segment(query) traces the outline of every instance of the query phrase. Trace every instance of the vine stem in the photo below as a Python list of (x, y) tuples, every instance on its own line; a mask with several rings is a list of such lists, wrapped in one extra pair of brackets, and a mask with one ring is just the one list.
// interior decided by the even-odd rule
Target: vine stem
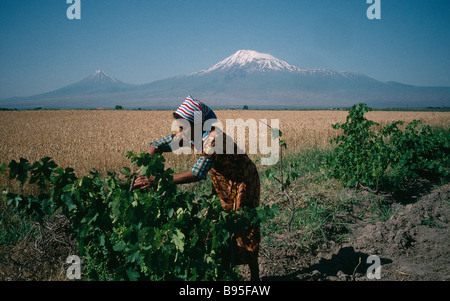
[[(289, 203), (288, 207), (291, 213), (289, 218), (287, 222), (287, 225), (288, 231), (291, 231), (291, 226), (295, 212), (295, 204), (294, 200), (287, 191), (287, 187), (285, 182), (284, 184), (283, 165), (283, 151), (281, 148), (280, 152), (280, 158), (279, 162), (280, 176), (281, 180), (273, 176), (273, 178), (277, 180), (281, 185), (281, 194), (285, 196), (288, 199)], [(271, 129), (273, 128), (269, 125), (259, 120), (262, 124), (263, 123)], [(282, 148), (283, 146), (280, 147)]]

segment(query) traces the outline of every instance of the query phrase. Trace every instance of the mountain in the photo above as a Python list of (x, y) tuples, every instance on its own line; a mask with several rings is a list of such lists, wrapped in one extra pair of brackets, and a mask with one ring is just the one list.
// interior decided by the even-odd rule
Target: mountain
[(149, 83), (140, 87), (141, 92), (149, 99), (162, 99), (166, 105), (175, 106), (184, 95), (191, 94), (213, 106), (220, 107), (232, 106), (239, 107), (245, 104), (252, 107), (267, 108), (281, 107), (296, 108), (322, 108), (350, 106), (355, 103), (363, 101), (374, 107), (413, 107), (448, 106), (450, 98), (450, 88), (415, 87), (391, 82), (385, 83), (358, 73), (337, 71), (325, 69), (307, 69), (294, 66), (269, 54), (265, 54), (250, 50), (240, 50), (207, 69), (185, 75)]
[(0, 101), (0, 107), (12, 108), (12, 107), (21, 109), (26, 108), (36, 108), (36, 107), (69, 109), (72, 108), (95, 108), (114, 100), (119, 102), (123, 101), (121, 93), (134, 89), (137, 85), (128, 84), (121, 81), (108, 74), (102, 70), (97, 70), (92, 74), (78, 82), (56, 90), (41, 94), (25, 97), (16, 97)]
[(101, 94), (106, 94), (120, 92), (128, 90), (134, 87), (136, 85), (127, 84), (120, 81), (108, 74), (101, 70), (97, 70), (92, 74), (84, 79), (78, 82), (60, 89), (55, 90), (47, 93), (38, 95), (40, 97), (79, 96)]
[(323, 69), (307, 69), (292, 65), (271, 55), (251, 50), (240, 50), (230, 56), (206, 69), (180, 76), (164, 79), (141, 85), (126, 84), (100, 70), (72, 85), (47, 93), (25, 98), (16, 98), (0, 101), (0, 107), (20, 108), (46, 107), (51, 108), (80, 108), (113, 107), (118, 104), (126, 108), (174, 108), (189, 94), (216, 108), (241, 107), (245, 104), (254, 108), (316, 108), (345, 107), (360, 102), (364, 102), (373, 107), (410, 107), (448, 107), (450, 103), (450, 87), (419, 87), (393, 82), (382, 82), (361, 74)]

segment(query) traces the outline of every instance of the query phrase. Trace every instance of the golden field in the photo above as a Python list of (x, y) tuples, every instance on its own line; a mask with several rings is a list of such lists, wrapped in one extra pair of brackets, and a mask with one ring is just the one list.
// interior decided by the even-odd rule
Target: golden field
[[(128, 166), (129, 162), (125, 155), (128, 150), (139, 152), (146, 151), (150, 142), (171, 134), (172, 111), (60, 110), (62, 111), (0, 111), (0, 162), (7, 163), (14, 159), (25, 158), (32, 162), (46, 156), (51, 157), (61, 167), (73, 167), (79, 176), (84, 175), (94, 168), (102, 172)], [(268, 119), (270, 124), (270, 119), (279, 119), (281, 132), (290, 152), (299, 152), (302, 148), (313, 147), (325, 148), (329, 146), (329, 140), (336, 135), (336, 131), (330, 127), (333, 123), (346, 121), (347, 111), (296, 111), (220, 110), (215, 112), (219, 120), (232, 119)], [(367, 118), (378, 122), (382, 125), (395, 120), (411, 121), (420, 118), (424, 123), (445, 127), (450, 127), (450, 112), (373, 111), (367, 114)], [(195, 155), (181, 155), (167, 154), (167, 167), (186, 166), (195, 162)]]

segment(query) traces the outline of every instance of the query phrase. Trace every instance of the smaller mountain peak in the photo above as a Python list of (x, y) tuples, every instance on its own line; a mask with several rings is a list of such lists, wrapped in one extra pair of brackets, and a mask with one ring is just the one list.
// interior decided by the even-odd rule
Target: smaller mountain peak
[(106, 74), (103, 70), (99, 69), (100, 70), (96, 70), (93, 74), (93, 75)]
[(106, 82), (112, 82), (116, 83), (118, 82), (117, 79), (116, 79), (108, 74), (102, 70), (98, 69), (100, 70), (97, 70), (87, 79), (97, 82), (101, 81), (102, 82), (108, 81)]
[(94, 73), (93, 72), (91, 76), (109, 76), (107, 73), (102, 70), (98, 69), (100, 70), (96, 70)]

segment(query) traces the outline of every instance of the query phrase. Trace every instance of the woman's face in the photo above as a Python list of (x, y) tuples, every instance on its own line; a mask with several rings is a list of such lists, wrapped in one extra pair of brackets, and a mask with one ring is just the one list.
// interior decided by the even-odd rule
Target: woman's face
[(189, 126), (187, 129), (183, 129), (183, 127), (180, 127), (179, 130), (180, 133), (183, 137), (184, 138), (188, 140), (192, 140), (191, 141), (194, 139), (194, 135), (193, 132)]
[(179, 132), (182, 136), (182, 138), (187, 140), (189, 141), (193, 141), (194, 137), (193, 125), (189, 122), (185, 120), (177, 120), (177, 121), (179, 124)]

